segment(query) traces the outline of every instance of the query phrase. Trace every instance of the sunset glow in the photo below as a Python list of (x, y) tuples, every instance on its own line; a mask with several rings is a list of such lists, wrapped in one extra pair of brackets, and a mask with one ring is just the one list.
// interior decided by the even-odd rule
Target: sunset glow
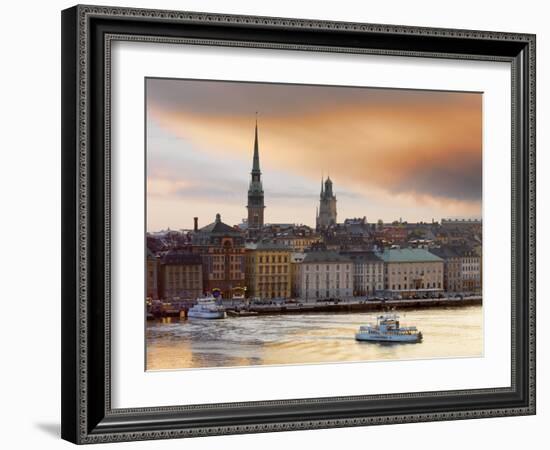
[(255, 115), (258, 111), (259, 147), (266, 206), (265, 223), (290, 222), (314, 225), (321, 177), (330, 174), (338, 200), (339, 218), (366, 216), (369, 222), (398, 220), (419, 221), (439, 220), (443, 217), (481, 217), (482, 183), (482, 94), (408, 90), (180, 80), (147, 79), (147, 230), (191, 228), (196, 215), (202, 225), (212, 222), (216, 213), (221, 213), (225, 223), (238, 224), (246, 214), (246, 196), (252, 161)]

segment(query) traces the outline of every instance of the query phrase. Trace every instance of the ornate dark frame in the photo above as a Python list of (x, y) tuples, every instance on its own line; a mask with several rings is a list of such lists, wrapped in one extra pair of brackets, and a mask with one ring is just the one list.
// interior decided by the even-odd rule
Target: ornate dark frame
[[(535, 35), (523, 34), (322, 21), (90, 6), (76, 6), (62, 12), (62, 438), (77, 443), (89, 443), (352, 426), (535, 414)], [(223, 404), (123, 409), (112, 409), (110, 399), (110, 47), (112, 40), (127, 40), (231, 46), (463, 59), (506, 61), (512, 65), (512, 262), (512, 361), (511, 386), (504, 388), (289, 400)]]

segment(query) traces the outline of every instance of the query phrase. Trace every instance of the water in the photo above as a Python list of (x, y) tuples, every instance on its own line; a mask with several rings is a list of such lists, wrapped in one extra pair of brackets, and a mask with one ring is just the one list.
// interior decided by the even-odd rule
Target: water
[(483, 355), (482, 306), (471, 306), (457, 308), (407, 310), (399, 313), (401, 326), (414, 325), (423, 333), (423, 342), (415, 344), (357, 342), (354, 337), (360, 325), (375, 321), (376, 313), (327, 313), (241, 317), (231, 317), (221, 320), (192, 320), (167, 319), (148, 322), (146, 331), (147, 347), (147, 370), (266, 365), (301, 364), (352, 361), (418, 359), (457, 357), (478, 357)]

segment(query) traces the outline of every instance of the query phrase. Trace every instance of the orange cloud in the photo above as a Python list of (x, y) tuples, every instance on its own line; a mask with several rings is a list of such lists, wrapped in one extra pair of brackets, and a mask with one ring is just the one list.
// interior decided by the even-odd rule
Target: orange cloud
[[(422, 204), (432, 203), (461, 205), (462, 209), (480, 214), (482, 147), (482, 94), (446, 94), (452, 96), (452, 101), (422, 102), (374, 102), (369, 105), (338, 103), (331, 107), (323, 107), (298, 114), (259, 114), (261, 164), (318, 180), (322, 171), (338, 181), (338, 185), (357, 192), (379, 191), (388, 195), (404, 196)], [(212, 154), (251, 159), (254, 124), (249, 114), (217, 114), (213, 112), (194, 113), (186, 110), (168, 109), (150, 99), (148, 113), (163, 127), (176, 135), (192, 142), (194, 146)]]

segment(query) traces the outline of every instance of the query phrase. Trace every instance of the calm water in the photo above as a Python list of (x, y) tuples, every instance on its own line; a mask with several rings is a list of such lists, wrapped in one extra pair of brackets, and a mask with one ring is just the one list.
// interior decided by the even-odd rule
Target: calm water
[(188, 368), (294, 364), (351, 361), (414, 359), (446, 357), (466, 357), (483, 356), (482, 310), (481, 306), (454, 308), (410, 310), (399, 313), (401, 326), (416, 325), (423, 335), (423, 342), (417, 344), (379, 343), (357, 342), (353, 337), (360, 325), (375, 321), (376, 313), (279, 315), (231, 318), (220, 320), (188, 320), (168, 319), (147, 322), (147, 368), (151, 370)]

